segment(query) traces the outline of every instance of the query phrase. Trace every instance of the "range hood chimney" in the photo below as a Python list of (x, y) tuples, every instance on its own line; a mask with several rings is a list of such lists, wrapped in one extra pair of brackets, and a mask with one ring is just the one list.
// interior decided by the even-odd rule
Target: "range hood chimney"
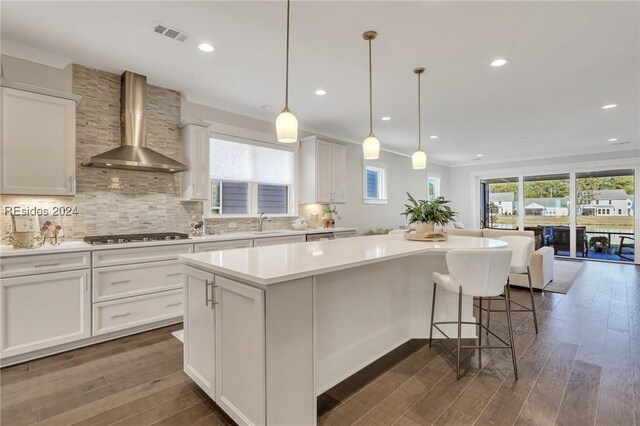
[(122, 146), (92, 157), (81, 165), (86, 166), (132, 170), (174, 173), (188, 170), (188, 166), (159, 153), (147, 147), (147, 118), (146, 114), (147, 96), (147, 86), (146, 77), (126, 70), (121, 76), (121, 118)]

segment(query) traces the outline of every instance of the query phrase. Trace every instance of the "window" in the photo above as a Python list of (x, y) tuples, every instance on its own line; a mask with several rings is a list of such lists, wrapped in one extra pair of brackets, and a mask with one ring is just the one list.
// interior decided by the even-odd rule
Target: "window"
[(386, 190), (386, 170), (384, 167), (380, 167), (367, 165), (365, 166), (364, 181), (364, 203), (376, 203), (385, 204), (387, 203)]
[(209, 216), (225, 215), (244, 216), (253, 216), (263, 213), (288, 215), (292, 213), (293, 209), (292, 204), (294, 165), (294, 155), (292, 151), (272, 148), (245, 143), (211, 138), (210, 143), (210, 177), (211, 187)]
[(429, 177), (428, 180), (428, 185), (427, 197), (429, 200), (433, 200), (437, 198), (441, 195), (440, 192), (440, 179), (435, 177)]

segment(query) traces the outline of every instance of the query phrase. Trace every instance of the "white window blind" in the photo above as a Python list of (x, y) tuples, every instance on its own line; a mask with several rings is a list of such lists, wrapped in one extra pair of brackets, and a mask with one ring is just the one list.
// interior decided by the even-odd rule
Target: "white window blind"
[(210, 167), (211, 179), (281, 185), (292, 185), (294, 170), (294, 152), (211, 138), (210, 143)]

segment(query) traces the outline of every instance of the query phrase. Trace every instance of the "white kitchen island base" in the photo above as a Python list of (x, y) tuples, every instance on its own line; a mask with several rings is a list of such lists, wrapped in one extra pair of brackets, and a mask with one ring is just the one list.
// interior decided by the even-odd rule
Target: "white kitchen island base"
[[(432, 290), (431, 272), (446, 272), (445, 252), (454, 247), (505, 247), (506, 243), (487, 239), (456, 237), (445, 243), (416, 243), (385, 236), (225, 251), (181, 256), (186, 266), (185, 347), (185, 371), (239, 424), (312, 425), (316, 423), (316, 397), (349, 376), (410, 339), (428, 337)], [(457, 296), (442, 292), (438, 297), (436, 320), (453, 317), (457, 309)], [(463, 299), (463, 317), (473, 322), (471, 297)], [(476, 336), (472, 325), (462, 331), (466, 337)]]

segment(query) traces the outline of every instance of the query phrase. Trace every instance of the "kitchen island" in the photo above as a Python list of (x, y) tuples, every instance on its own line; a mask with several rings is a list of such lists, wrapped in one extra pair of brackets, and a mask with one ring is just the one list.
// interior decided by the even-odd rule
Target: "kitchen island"
[[(445, 253), (456, 248), (503, 248), (508, 245), (504, 241), (481, 238), (451, 236), (447, 242), (416, 242), (403, 240), (402, 235), (364, 237), (183, 255), (185, 292), (184, 370), (224, 410), (239, 424), (310, 425), (316, 424), (316, 397), (338, 383), (408, 340), (428, 337), (432, 294), (431, 275), (434, 271), (446, 273)], [(438, 298), (436, 320), (456, 315), (457, 295), (442, 293)], [(463, 301), (463, 320), (473, 320), (472, 300), (467, 296)], [(464, 337), (472, 337), (476, 334), (472, 325), (462, 329)], [(453, 328), (447, 331), (457, 335)]]

